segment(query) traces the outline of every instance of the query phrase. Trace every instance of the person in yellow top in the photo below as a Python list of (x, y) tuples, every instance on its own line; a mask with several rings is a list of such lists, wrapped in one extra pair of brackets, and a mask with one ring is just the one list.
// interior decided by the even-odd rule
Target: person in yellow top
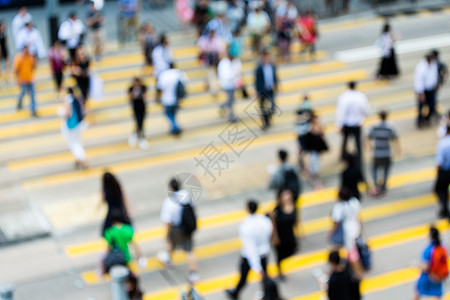
[(28, 45), (24, 45), (22, 49), (16, 56), (14, 60), (13, 67), (14, 71), (16, 75), (17, 81), (21, 88), (20, 93), (18, 97), (17, 110), (22, 110), (22, 101), (24, 96), (27, 91), (30, 95), (31, 103), (31, 111), (33, 116), (37, 117), (35, 96), (34, 83), (34, 72), (36, 65), (36, 61), (34, 56), (29, 52)]

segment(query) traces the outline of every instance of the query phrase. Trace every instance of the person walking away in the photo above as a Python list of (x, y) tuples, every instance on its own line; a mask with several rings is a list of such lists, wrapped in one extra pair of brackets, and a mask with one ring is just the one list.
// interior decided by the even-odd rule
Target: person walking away
[(75, 12), (71, 12), (68, 19), (61, 24), (58, 33), (58, 38), (63, 41), (68, 49), (70, 56), (71, 60), (75, 60), (76, 51), (77, 47), (82, 44), (82, 40), (85, 32), (85, 27), (81, 20), (79, 20)]
[(385, 24), (383, 28), (382, 34), (378, 40), (377, 43), (381, 49), (382, 53), (382, 57), (377, 75), (378, 78), (390, 79), (399, 75), (399, 71), (398, 71), (396, 55), (394, 45), (396, 41), (396, 37), (394, 35), (391, 30), (391, 26), (389, 24)]
[(18, 97), (17, 110), (22, 110), (22, 104), (23, 98), (27, 92), (30, 96), (31, 106), (30, 104), (31, 112), (33, 117), (37, 117), (36, 102), (35, 98), (34, 81), (34, 74), (36, 66), (36, 61), (34, 56), (29, 52), (28, 45), (24, 45), (22, 49), (16, 56), (13, 63), (13, 68), (16, 75), (17, 81), (21, 89), (20, 93)]
[(77, 85), (80, 90), (82, 97), (83, 106), (86, 106), (89, 97), (90, 81), (90, 63), (91, 63), (90, 59), (86, 54), (84, 47), (81, 45), (76, 48), (76, 52), (75, 56), (72, 61), (71, 68), (72, 76), (76, 79)]
[(50, 67), (52, 71), (53, 79), (54, 79), (57, 93), (57, 100), (62, 102), (62, 86), (64, 74), (63, 73), (66, 63), (66, 57), (62, 47), (61, 41), (57, 40), (49, 50), (49, 59)]
[(145, 67), (149, 67), (153, 66), (152, 52), (157, 44), (157, 39), (155, 35), (153, 27), (151, 23), (148, 22), (143, 24), (139, 38), (143, 56), (144, 58), (144, 65)]
[(335, 250), (339, 250), (343, 246), (347, 252), (348, 261), (352, 268), (358, 278), (362, 279), (364, 271), (357, 244), (357, 239), (361, 237), (362, 233), (361, 206), (360, 202), (357, 198), (353, 197), (350, 191), (345, 188), (340, 188), (338, 195), (338, 201), (333, 206), (331, 213), (331, 218), (333, 222), (333, 226), (328, 235), (328, 239)]
[(218, 72), (219, 82), (222, 90), (226, 92), (227, 96), (226, 102), (220, 105), (220, 110), (223, 111), (227, 108), (229, 114), (228, 118), (229, 122), (233, 123), (238, 121), (234, 113), (234, 109), (233, 109), (235, 98), (235, 92), (237, 85), (237, 80), (240, 76), (241, 70), (242, 69), (240, 59), (233, 57), (231, 53), (228, 53), (228, 56), (224, 58), (219, 62), (218, 67)]
[(157, 99), (160, 99), (160, 101), (164, 107), (165, 114), (169, 121), (171, 126), (170, 134), (177, 136), (181, 134), (182, 131), (179, 126), (176, 120), (176, 115), (179, 108), (179, 101), (182, 100), (177, 98), (177, 91), (180, 84), (184, 86), (187, 81), (187, 77), (185, 73), (179, 70), (177, 70), (173, 64), (170, 64), (170, 68), (164, 71), (159, 75), (156, 87), (157, 87)]
[(108, 171), (105, 171), (102, 177), (102, 202), (107, 204), (107, 213), (103, 224), (102, 231), (102, 237), (105, 233), (105, 231), (113, 225), (113, 212), (115, 211), (121, 213), (122, 223), (129, 225), (132, 225), (129, 212), (129, 202), (122, 188), (120, 183), (115, 175)]
[(217, 69), (220, 58), (225, 55), (226, 48), (226, 44), (224, 40), (217, 34), (215, 29), (211, 29), (208, 35), (204, 35), (200, 37), (198, 41), (197, 46), (200, 52), (200, 63), (205, 67), (206, 71), (206, 84), (211, 94), (216, 97), (218, 93), (217, 82)]
[(169, 195), (164, 201), (162, 206), (160, 218), (167, 228), (166, 239), (165, 239), (169, 256), (165, 259), (158, 257), (166, 266), (172, 265), (172, 259), (174, 250), (180, 248), (188, 253), (188, 267), (189, 269), (188, 278), (190, 282), (197, 282), (200, 278), (198, 274), (197, 260), (193, 251), (193, 234), (195, 229), (193, 225), (196, 221), (196, 217), (194, 211), (192, 199), (188, 191), (182, 188), (179, 182), (176, 178), (172, 178), (169, 183)]
[(291, 191), (295, 204), (297, 204), (299, 196), (301, 192), (301, 184), (300, 179), (295, 169), (292, 165), (288, 163), (288, 153), (285, 149), (278, 150), (278, 157), (280, 164), (279, 170), (275, 172), (272, 177), (269, 184), (269, 188), (276, 191), (277, 193), (282, 189), (288, 189)]
[[(263, 123), (262, 129), (263, 131), (267, 130), (270, 126), (271, 117), (275, 111), (275, 94), (278, 89), (278, 79), (276, 67), (273, 63), (270, 53), (267, 51), (263, 51), (262, 59), (255, 72), (255, 80), (256, 91), (259, 98), (259, 103), (261, 116)], [(269, 101), (269, 105), (265, 103)]]
[(275, 26), (277, 34), (277, 42), (280, 54), (283, 58), (285, 62), (290, 62), (291, 56), (291, 50), (290, 52), (292, 34), (293, 28), (294, 30), (295, 18), (291, 19), (289, 15), (289, 10), (286, 9), (282, 15), (276, 15), (276, 21)]
[(131, 147), (135, 147), (138, 142), (140, 147), (142, 151), (148, 149), (148, 144), (145, 138), (144, 127), (144, 123), (146, 115), (147, 89), (146, 85), (144, 85), (142, 81), (139, 77), (135, 77), (132, 84), (128, 90), (129, 100), (132, 107), (136, 125), (136, 131), (129, 137), (128, 143)]
[(445, 136), (439, 140), (436, 150), (436, 155), (435, 159), (437, 167), (437, 179), (435, 185), (435, 192), (439, 199), (440, 205), (439, 218), (450, 218), (450, 212), (448, 206), (448, 199), (449, 193), (448, 189), (450, 182), (450, 126), (447, 126), (447, 131)]
[(423, 252), (422, 257), (421, 274), (417, 282), (414, 300), (418, 300), (422, 297), (432, 297), (441, 299), (443, 295), (443, 282), (448, 276), (448, 256), (447, 249), (442, 245), (441, 241), (440, 234), (437, 228), (432, 226), (429, 231), (430, 245), (428, 245)]
[[(430, 119), (436, 114), (436, 92), (439, 86), (439, 81), (438, 66), (434, 56), (432, 53), (428, 53), (423, 60), (418, 63), (415, 69), (414, 76), (414, 86), (418, 99), (418, 109), (417, 126), (419, 129), (430, 123)], [(423, 108), (428, 107), (428, 111), (427, 115), (423, 115)]]
[(305, 165), (304, 157), (308, 150), (306, 147), (305, 140), (306, 135), (310, 132), (311, 128), (311, 123), (312, 111), (311, 104), (307, 95), (304, 95), (303, 100), (299, 108), (296, 112), (295, 129), (297, 136), (297, 140), (299, 147), (299, 165), (300, 169), (303, 173), (306, 178), (309, 178), (309, 174)]
[[(107, 254), (103, 260), (104, 274), (109, 274), (110, 268), (117, 264), (122, 264), (128, 267), (132, 259), (129, 247), (130, 243), (132, 245), (139, 262), (139, 266), (142, 266), (146, 260), (138, 244), (133, 240), (134, 236), (134, 231), (130, 224), (126, 224), (126, 223), (121, 212), (117, 210), (113, 210), (111, 217), (112, 221), (112, 226), (105, 230), (103, 237), (108, 246)], [(120, 259), (117, 259), (119, 255)]]
[(12, 34), (15, 43), (14, 44), (17, 48), (16, 47), (17, 52), (21, 50), (21, 47), (17, 47), (18, 44), (17, 43), (16, 39), (20, 30), (24, 28), (26, 23), (31, 23), (33, 19), (32, 15), (28, 13), (27, 8), (25, 7), (21, 7), (18, 12), (17, 15), (13, 18), (11, 26)]
[(347, 261), (341, 259), (340, 255), (338, 251), (333, 251), (329, 253), (328, 261), (331, 271), (327, 284), (327, 295), (329, 300), (361, 300), (360, 287), (360, 282), (362, 278), (358, 278), (351, 266)]
[(301, 45), (301, 53), (302, 53), (309, 49), (309, 59), (315, 60), (316, 56), (316, 44), (318, 36), (318, 32), (315, 18), (311, 11), (307, 10), (303, 16), (302, 15), (298, 16), (297, 21), (297, 30), (299, 38)]
[(261, 279), (267, 278), (267, 262), (271, 247), (270, 242), (273, 228), (271, 220), (267, 217), (256, 213), (258, 206), (257, 202), (253, 200), (247, 201), (247, 208), (249, 215), (243, 220), (239, 226), (239, 236), (242, 243), (240, 266), (240, 280), (234, 289), (229, 289), (225, 290), (226, 295), (231, 299), (239, 299), (239, 295), (242, 289), (246, 284), (248, 274), (251, 269), (254, 273), (259, 274)]
[[(391, 156), (392, 156), (390, 143), (393, 142), (395, 151), (400, 156), (400, 145), (397, 134), (393, 126), (387, 122), (388, 112), (383, 110), (379, 112), (380, 123), (372, 127), (367, 138), (374, 143), (368, 143), (373, 153), (373, 174), (374, 190), (371, 195), (377, 196), (386, 194), (386, 187), (388, 179), (390, 167), (392, 161)], [(384, 175), (381, 179), (381, 184), (377, 183), (379, 182), (377, 174), (380, 167)]]
[(278, 279), (284, 282), (285, 278), (281, 266), (282, 261), (296, 253), (299, 248), (299, 244), (295, 235), (295, 229), (298, 228), (298, 222), (294, 200), (292, 196), (292, 192), (288, 189), (280, 189), (277, 196), (277, 205), (273, 211), (269, 215), (273, 225), (272, 244), (275, 248), (276, 252), (278, 273)]
[(313, 112), (311, 112), (310, 124), (310, 128), (309, 132), (305, 135), (304, 140), (305, 147), (309, 155), (309, 179), (314, 189), (319, 189), (322, 187), (320, 183), (319, 175), (320, 167), (320, 154), (323, 152), (328, 150), (328, 146), (326, 142), (324, 132), (318, 116)]
[(233, 33), (241, 29), (245, 16), (245, 6), (242, 0), (231, 0), (228, 5), (227, 11), (226, 14), (226, 18), (228, 22), (230, 30)]
[(103, 28), (104, 21), (104, 17), (101, 11), (97, 10), (95, 6), (95, 1), (91, 0), (89, 2), (90, 7), (87, 15), (86, 24), (89, 28), (91, 41), (93, 49), (92, 48), (95, 61), (100, 61), (102, 57), (102, 53), (104, 45)]
[(349, 137), (352, 135), (355, 141), (358, 161), (358, 163), (361, 167), (362, 161), (361, 132), (361, 128), (365, 120), (369, 113), (370, 108), (367, 96), (363, 93), (356, 90), (356, 82), (352, 81), (348, 83), (348, 90), (340, 95), (337, 101), (336, 118), (336, 125), (343, 135), (343, 139), (341, 157), (347, 152), (347, 142)]
[(64, 100), (65, 106), (61, 128), (62, 135), (68, 144), (70, 150), (72, 154), (75, 158), (75, 168), (87, 169), (88, 165), (86, 159), (86, 154), (82, 143), (81, 136), (82, 131), (85, 129), (84, 116), (84, 109), (82, 103), (74, 95), (73, 88), (68, 88), (68, 93)]
[[(6, 25), (5, 21), (1, 20), (0, 21), (0, 77), (1, 79), (4, 73), (4, 78), (7, 83), (9, 80), (9, 55), (7, 38)], [(4, 65), (4, 71), (2, 71), (3, 67), (2, 66), (2, 62)]]
[(138, 0), (118, 0), (119, 8), (119, 12), (120, 36), (119, 41), (122, 46), (126, 42), (131, 40), (131, 32), (133, 32), (134, 38), (137, 39), (138, 35), (138, 29), (139, 23), (138, 16), (138, 12), (140, 9), (140, 5)]
[(225, 2), (218, 2), (215, 9), (216, 16), (207, 23), (204, 30), (203, 35), (206, 36), (210, 33), (211, 30), (214, 30), (216, 35), (223, 39), (226, 44), (230, 43), (232, 36), (232, 34), (228, 25), (228, 22), (225, 15), (227, 6)]
[(263, 49), (263, 39), (264, 37), (270, 29), (270, 23), (271, 25), (270, 19), (267, 13), (262, 10), (262, 4), (258, 1), (254, 1), (249, 3), (255, 6), (254, 10), (249, 13), (247, 17), (247, 27), (250, 34), (252, 46), (252, 50), (253, 50), (255, 54), (260, 54)]
[(15, 46), (19, 49), (24, 45), (28, 45), (29, 52), (34, 56), (41, 59), (46, 57), (47, 53), (41, 36), (38, 30), (33, 26), (31, 22), (25, 24), (24, 28), (19, 31), (16, 37), (17, 46)]
[(356, 156), (353, 154), (345, 153), (343, 159), (346, 166), (344, 170), (341, 175), (341, 188), (345, 188), (350, 191), (351, 195), (357, 199), (361, 200), (361, 194), (359, 190), (359, 182), (366, 183), (365, 179), (362, 172)]
[(170, 68), (170, 65), (173, 61), (173, 57), (171, 48), (169, 46), (168, 40), (166, 35), (162, 34), (159, 39), (159, 43), (154, 49), (152, 53), (153, 69), (154, 78), (155, 77), (157, 81), (160, 73)]

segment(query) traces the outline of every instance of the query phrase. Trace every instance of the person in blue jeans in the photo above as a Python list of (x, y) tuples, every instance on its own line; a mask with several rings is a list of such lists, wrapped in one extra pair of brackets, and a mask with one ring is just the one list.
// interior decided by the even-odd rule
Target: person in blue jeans
[(179, 82), (185, 86), (186, 80), (187, 82), (187, 77), (185, 73), (181, 71), (176, 69), (173, 63), (171, 63), (170, 68), (160, 73), (157, 80), (157, 101), (160, 101), (163, 106), (165, 110), (165, 114), (169, 121), (171, 128), (170, 134), (177, 135), (181, 134), (181, 130), (176, 120), (176, 114), (178, 110), (179, 106), (179, 100), (182, 100), (177, 98), (177, 89)]
[(31, 102), (31, 111), (33, 116), (37, 117), (35, 96), (34, 83), (34, 71), (36, 66), (36, 62), (34, 56), (30, 52), (27, 45), (23, 45), (22, 49), (16, 56), (14, 60), (14, 64), (13, 68), (16, 75), (17, 81), (21, 89), (20, 93), (18, 97), (17, 110), (22, 110), (22, 103), (25, 93), (29, 93)]

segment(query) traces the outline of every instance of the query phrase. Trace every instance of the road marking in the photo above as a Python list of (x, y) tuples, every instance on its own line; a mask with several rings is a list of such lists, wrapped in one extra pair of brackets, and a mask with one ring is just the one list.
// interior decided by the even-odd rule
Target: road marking
[[(414, 241), (420, 240), (426, 238), (429, 228), (429, 224), (424, 224), (384, 234), (373, 237), (368, 240), (369, 245), (373, 252)], [(286, 260), (283, 266), (285, 274), (290, 274), (325, 264), (327, 259), (329, 249), (322, 249), (320, 250), (294, 256)], [(195, 286), (198, 292), (204, 296), (218, 292), (220, 292), (229, 287), (238, 280), (238, 274), (234, 273), (198, 282)], [(179, 299), (178, 291), (184, 290), (185, 285), (174, 287), (146, 294), (144, 300), (160, 300)], [(440, 221), (436, 225), (442, 232), (448, 231), (449, 226), (447, 221)], [(277, 272), (275, 264), (271, 263), (268, 268), (268, 272), (270, 276), (275, 276)], [(248, 281), (253, 283), (259, 280), (258, 276), (251, 272)], [(388, 276), (392, 276), (399, 273), (392, 272), (384, 275)], [(370, 281), (366, 288), (371, 288)]]
[[(388, 185), (391, 189), (431, 180), (435, 177), (435, 170), (432, 168), (428, 168), (411, 172), (411, 171), (394, 175), (389, 178)], [(242, 209), (201, 218), (199, 220), (199, 227), (205, 230), (238, 223), (246, 216), (246, 212)], [(337, 193), (337, 188), (333, 187), (322, 190), (309, 192), (302, 195), (298, 204), (301, 209), (327, 203), (334, 201)], [(73, 258), (101, 252), (105, 250), (105, 245), (103, 240), (98, 240), (74, 245), (66, 246), (65, 251), (68, 256)], [(159, 226), (157, 227), (140, 231), (135, 234), (136, 242), (141, 243), (153, 241), (157, 239), (162, 239), (164, 227)], [(271, 210), (274, 204), (270, 203), (266, 203), (261, 206), (261, 211)]]
[[(450, 34), (440, 34), (442, 35), (426, 36), (428, 37), (406, 40), (396, 42), (396, 52), (399, 54), (430, 50), (428, 49), (450, 46)], [(342, 51), (337, 52), (335, 55), (336, 59), (340, 60), (347, 63), (379, 58), (381, 53), (379, 47), (375, 46), (366, 47)]]

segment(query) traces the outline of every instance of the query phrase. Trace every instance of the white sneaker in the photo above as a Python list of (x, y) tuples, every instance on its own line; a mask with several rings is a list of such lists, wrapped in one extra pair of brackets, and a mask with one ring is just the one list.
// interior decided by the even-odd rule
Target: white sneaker
[(130, 147), (135, 147), (137, 143), (137, 136), (134, 132), (132, 135), (131, 134), (128, 140), (128, 143)]
[(167, 267), (173, 266), (172, 265), (172, 264), (169, 253), (166, 251), (159, 251), (157, 254), (157, 259), (163, 264)]
[(198, 273), (196, 272), (189, 272), (188, 276), (188, 280), (192, 283), (198, 282), (200, 279), (200, 277)]
[(148, 143), (145, 139), (141, 139), (139, 142), (139, 148), (142, 150), (147, 150), (149, 146), (148, 147)]

